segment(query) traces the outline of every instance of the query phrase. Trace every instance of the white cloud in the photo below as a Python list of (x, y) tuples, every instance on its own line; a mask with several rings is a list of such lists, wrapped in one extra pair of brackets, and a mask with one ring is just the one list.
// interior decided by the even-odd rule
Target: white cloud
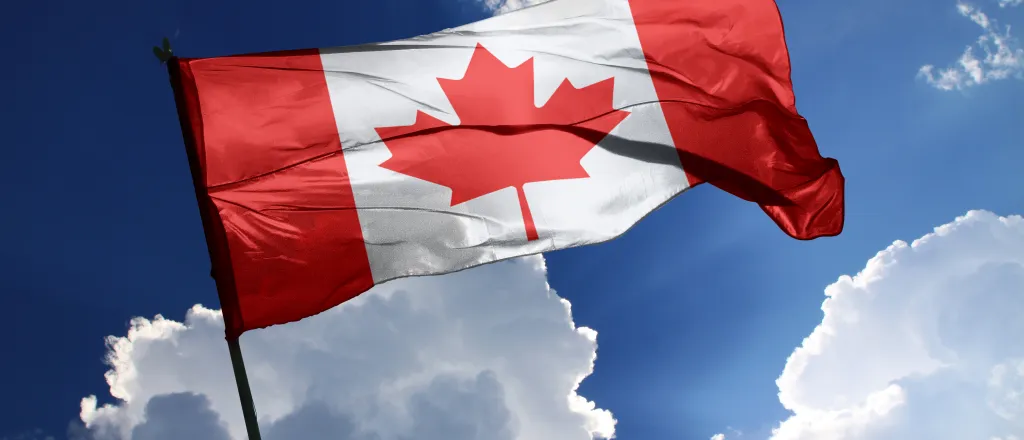
[(794, 414), (774, 430), (773, 440), (888, 440), (905, 439), (960, 440), (966, 439), (1003, 440), (1024, 438), (1024, 312), (1024, 218), (1016, 216), (1001, 217), (986, 211), (973, 211), (909, 244), (899, 240), (877, 255), (854, 277), (844, 276), (825, 290), (824, 319), (790, 356), (778, 381), (780, 402)]
[[(443, 276), (398, 280), (381, 285), (355, 300), (307, 320), (246, 333), (241, 342), (265, 440), (315, 439), (388, 440), (497, 440), (546, 439), (579, 440), (613, 437), (615, 422), (611, 415), (575, 393), (577, 385), (591, 373), (596, 354), (596, 332), (573, 324), (568, 302), (559, 298), (547, 285), (543, 257), (534, 256)], [(244, 427), (225, 342), (221, 313), (196, 305), (181, 323), (162, 318), (133, 320), (126, 337), (109, 337), (109, 392), (122, 403), (99, 406), (91, 395), (82, 401), (81, 416), (95, 439), (162, 440), (166, 439), (223, 440), (244, 438)]]
[(726, 427), (726, 431), (730, 433), (727, 437), (725, 433), (718, 433), (712, 436), (709, 440), (723, 440), (730, 439), (743, 438), (745, 434), (741, 431), (731, 427)]
[[(1017, 39), (1012, 36), (1010, 26), (1001, 27), (980, 9), (967, 3), (959, 2), (957, 6), (959, 13), (972, 21), (982, 29), (982, 33), (973, 45), (968, 45), (954, 66), (938, 69), (932, 65), (926, 65), (920, 68), (918, 75), (931, 85), (942, 90), (960, 90), (992, 81), (1010, 78), (1024, 78), (1024, 50)], [(1000, 7), (1013, 7), (1021, 4), (1023, 0), (999, 0)]]
[(538, 4), (551, 0), (476, 0), (480, 3), (488, 10), (498, 15)]

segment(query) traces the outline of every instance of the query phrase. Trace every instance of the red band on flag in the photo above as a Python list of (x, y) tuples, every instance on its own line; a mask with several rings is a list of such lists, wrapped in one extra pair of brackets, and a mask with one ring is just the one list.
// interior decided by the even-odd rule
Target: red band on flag
[(835, 160), (821, 156), (806, 121), (797, 113), (790, 75), (790, 64), (780, 14), (774, 2), (765, 0), (630, 0), (630, 6), (650, 73), (672, 136), (691, 185), (707, 182), (745, 200), (756, 202), (788, 235), (800, 239), (838, 235), (844, 227), (844, 179)]
[(194, 181), (229, 340), (248, 330), (294, 321), (325, 311), (369, 289), (373, 283), (355, 204), (319, 52), (315, 50), (200, 59), (171, 59), (169, 66)]

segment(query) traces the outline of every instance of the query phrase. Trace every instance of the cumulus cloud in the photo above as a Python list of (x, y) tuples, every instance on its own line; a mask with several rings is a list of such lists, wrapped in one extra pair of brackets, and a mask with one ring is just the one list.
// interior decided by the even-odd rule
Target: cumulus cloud
[(476, 0), (488, 10), (498, 15), (538, 4), (551, 0)]
[[(979, 8), (960, 1), (957, 5), (959, 13), (973, 22), (981, 28), (982, 32), (973, 45), (968, 46), (954, 65), (939, 70), (933, 65), (925, 65), (920, 68), (918, 75), (931, 85), (942, 90), (960, 90), (998, 80), (1010, 78), (1024, 78), (1024, 50), (1017, 39), (1012, 36), (1010, 25), (1000, 27), (997, 22)], [(1024, 0), (999, 0), (999, 6), (1003, 8), (1019, 6)]]
[[(543, 439), (584, 440), (613, 437), (615, 422), (611, 414), (576, 393), (578, 384), (591, 373), (596, 355), (596, 332), (573, 324), (569, 304), (548, 287), (543, 258), (534, 256), (443, 276), (406, 279), (386, 283), (347, 303), (304, 321), (245, 333), (241, 343), (264, 438), (271, 440), (307, 439), (388, 440), (500, 440)], [(105, 378), (118, 403), (99, 406), (92, 395), (82, 400), (81, 418), (94, 440), (225, 440), (246, 438), (223, 332), (221, 312), (197, 305), (188, 312), (183, 323), (163, 318), (133, 320), (126, 336), (108, 338), (110, 369)]]
[(1024, 337), (1024, 250), (1024, 218), (1016, 216), (1001, 217), (986, 211), (973, 211), (909, 244), (899, 240), (873, 257), (858, 275), (841, 277), (826, 289), (822, 322), (790, 356), (778, 381), (780, 403), (793, 414), (773, 431), (773, 440), (890, 440), (905, 439), (960, 440), (966, 439), (997, 440), (1024, 439)]

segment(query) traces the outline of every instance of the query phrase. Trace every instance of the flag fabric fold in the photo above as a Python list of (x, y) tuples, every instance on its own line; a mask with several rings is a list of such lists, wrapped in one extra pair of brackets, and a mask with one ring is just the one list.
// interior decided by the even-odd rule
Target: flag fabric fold
[(821, 157), (807, 123), (796, 110), (782, 20), (773, 0), (555, 0), (472, 24), (406, 40), (358, 46), (207, 58), (173, 58), (168, 63), (229, 339), (249, 330), (302, 319), (347, 301), (379, 283), (404, 276), (441, 274), (512, 257), (607, 241), (623, 233), (651, 211), (692, 187), (705, 182), (758, 205), (784, 232), (799, 240), (835, 235), (843, 228), (843, 178), (836, 160)]

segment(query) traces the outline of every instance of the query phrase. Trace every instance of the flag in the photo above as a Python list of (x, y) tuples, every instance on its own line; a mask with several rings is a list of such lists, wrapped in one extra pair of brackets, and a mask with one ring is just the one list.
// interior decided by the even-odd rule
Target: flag
[(843, 225), (843, 179), (836, 160), (822, 157), (805, 120), (796, 111), (781, 14), (772, 0), (556, 0), (468, 25), (410, 39), (358, 46), (207, 58), (174, 58), (168, 63), (229, 339), (252, 329), (298, 320), (334, 307), (385, 281), (406, 276), (441, 274), (512, 257), (602, 242), (620, 235), (653, 210), (691, 188), (705, 182), (758, 205), (786, 233), (800, 240), (839, 234)]

